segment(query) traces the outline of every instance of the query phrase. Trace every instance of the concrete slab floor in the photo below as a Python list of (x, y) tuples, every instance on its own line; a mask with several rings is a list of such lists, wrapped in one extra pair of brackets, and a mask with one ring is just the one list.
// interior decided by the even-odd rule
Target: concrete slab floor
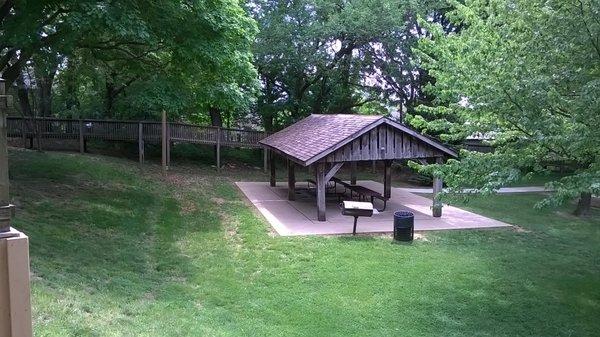
[[(316, 200), (314, 189), (308, 190), (306, 183), (297, 182), (296, 201), (287, 201), (287, 182), (278, 182), (276, 187), (270, 187), (268, 182), (236, 182), (236, 184), (250, 201), (257, 208), (279, 235), (285, 236), (302, 235), (318, 235), (351, 234), (353, 226), (353, 217), (343, 216), (340, 210), (337, 197), (333, 194), (327, 196), (326, 214), (327, 221), (322, 222), (317, 220)], [(376, 213), (371, 217), (362, 217), (358, 219), (357, 233), (378, 233), (393, 232), (393, 213), (398, 210), (406, 210), (415, 213), (415, 231), (459, 229), (470, 229), (504, 227), (511, 225), (448, 205), (444, 205), (442, 218), (435, 218), (431, 216), (431, 200), (400, 188), (392, 188), (392, 194), (385, 211)], [(372, 181), (360, 181), (356, 184), (378, 191), (383, 191), (383, 184)], [(374, 206), (379, 208), (383, 205), (376, 200)], [(343, 187), (338, 187), (339, 191), (343, 191)]]

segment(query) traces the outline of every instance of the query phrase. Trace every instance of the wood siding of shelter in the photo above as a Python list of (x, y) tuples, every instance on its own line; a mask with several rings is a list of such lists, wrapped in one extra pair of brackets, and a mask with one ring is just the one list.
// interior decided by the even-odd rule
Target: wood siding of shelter
[(444, 156), (444, 153), (426, 143), (387, 124), (382, 124), (357, 138), (320, 160), (318, 162), (338, 162), (355, 161), (378, 160), (407, 159), (414, 159), (440, 157)]

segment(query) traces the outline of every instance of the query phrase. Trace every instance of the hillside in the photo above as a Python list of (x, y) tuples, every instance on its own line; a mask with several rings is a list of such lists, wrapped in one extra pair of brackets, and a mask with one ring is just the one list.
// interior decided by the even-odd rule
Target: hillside
[(167, 181), (160, 178), (158, 167), (149, 165), (142, 172), (133, 161), (97, 156), (12, 150), (10, 154), (12, 193), (18, 207), (15, 226), (30, 236), (34, 330), (37, 336), (424, 336), (480, 335), (485, 336), (593, 336), (600, 332), (597, 314), (600, 307), (599, 268), (600, 221), (598, 217), (582, 220), (561, 212), (532, 209), (539, 195), (496, 196), (471, 202), (467, 207), (519, 226), (515, 229), (429, 233), (411, 245), (392, 244), (389, 236), (283, 238), (273, 236), (267, 224), (250, 208), (232, 183), (236, 179), (265, 179), (260, 170), (217, 174), (209, 166), (175, 166)]

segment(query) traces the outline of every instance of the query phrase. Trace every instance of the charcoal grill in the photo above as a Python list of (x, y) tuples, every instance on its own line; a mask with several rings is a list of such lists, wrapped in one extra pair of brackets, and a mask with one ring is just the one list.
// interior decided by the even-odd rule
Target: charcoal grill
[(371, 217), (373, 213), (373, 204), (369, 202), (344, 201), (343, 201), (340, 206), (342, 210), (342, 215), (349, 216), (354, 216), (353, 232), (355, 236), (356, 232), (357, 221), (358, 217)]

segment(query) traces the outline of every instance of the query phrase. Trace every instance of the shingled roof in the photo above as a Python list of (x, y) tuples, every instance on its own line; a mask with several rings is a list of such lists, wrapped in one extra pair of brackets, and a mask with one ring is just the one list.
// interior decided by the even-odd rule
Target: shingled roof
[(364, 133), (381, 124), (386, 123), (425, 142), (449, 156), (455, 157), (456, 153), (443, 145), (401, 124), (395, 122), (383, 116), (369, 115), (334, 114), (313, 114), (292, 125), (261, 140), (260, 143), (270, 148), (288, 156), (295, 161), (305, 165), (308, 165), (325, 156)]

